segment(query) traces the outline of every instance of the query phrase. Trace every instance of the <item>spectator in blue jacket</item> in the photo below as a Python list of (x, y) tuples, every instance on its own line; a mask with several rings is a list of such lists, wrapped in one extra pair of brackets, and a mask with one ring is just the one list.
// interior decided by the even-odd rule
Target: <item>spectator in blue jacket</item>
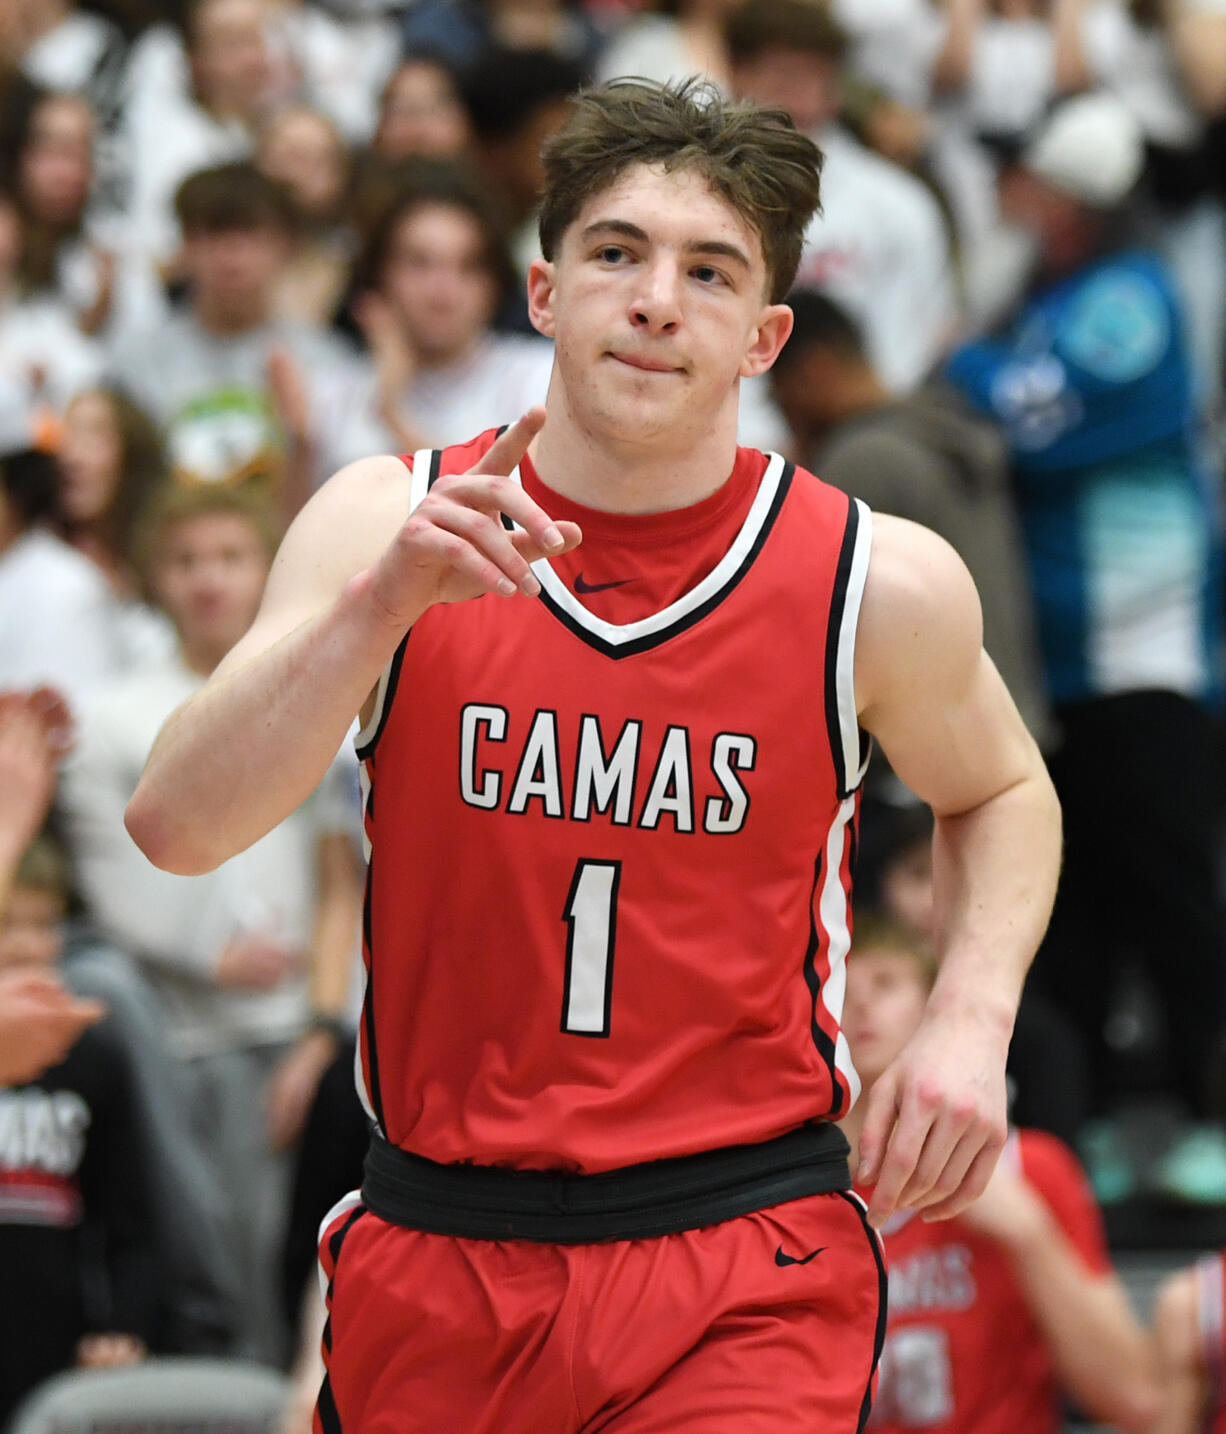
[[(1143, 139), (1125, 108), (1105, 94), (1090, 94), (1058, 108), (1002, 183), (1002, 207), (1034, 241), (1034, 284), (998, 334), (957, 351), (948, 371), (977, 407), (997, 418), (1008, 434), (1049, 690), (1062, 734), (1052, 765), (1065, 814), (1066, 858), (1061, 894), (1038, 976), (1079, 1023), (1092, 1046), (1100, 1105), (1112, 1093), (1103, 1029), (1115, 973), (1128, 957), (1143, 960), (1166, 1006), (1172, 1074), (1196, 1122), (1151, 1173), (1167, 1194), (1197, 1201), (1226, 1202), (1226, 1137), (1209, 1123), (1208, 1076), (1226, 1014), (1226, 928), (1214, 890), (1213, 726), (1210, 713), (1219, 675), (1216, 581), (1220, 536), (1212, 474), (1199, 425), (1180, 309), (1170, 278), (1155, 255), (1120, 245), (1119, 209), (1142, 171)], [(1097, 1168), (1102, 1199), (1130, 1194), (1131, 1175), (1107, 1149)]]

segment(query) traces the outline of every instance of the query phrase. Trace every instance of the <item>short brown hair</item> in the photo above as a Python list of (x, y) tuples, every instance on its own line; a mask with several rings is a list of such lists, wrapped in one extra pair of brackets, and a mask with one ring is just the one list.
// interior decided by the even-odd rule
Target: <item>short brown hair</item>
[(218, 513), (230, 513), (245, 519), (256, 533), (270, 561), (275, 555), (284, 531), (284, 526), (273, 503), (262, 486), (254, 482), (242, 484), (204, 483), (186, 486), (168, 483), (155, 493), (140, 516), (132, 556), (146, 592), (165, 536), (174, 527), (202, 516)]
[(610, 186), (630, 165), (641, 164), (696, 171), (759, 234), (766, 264), (771, 302), (779, 302), (791, 287), (798, 266), (806, 227), (820, 205), (821, 153), (783, 111), (725, 99), (709, 82), (693, 79), (663, 86), (641, 80), (621, 80), (580, 92), (572, 99), (572, 112), (565, 126), (546, 143), (543, 153), (546, 181), (539, 223), (541, 250), (551, 260), (563, 235), (588, 200)]
[(848, 37), (831, 14), (827, 5), (809, 0), (745, 0), (725, 21), (724, 38), (732, 65), (753, 60), (767, 52), (779, 50), (796, 51), (836, 61), (842, 60), (848, 48)]
[(208, 234), (269, 228), (292, 234), (296, 226), (297, 214), (293, 199), (285, 188), (249, 162), (239, 161), (195, 171), (181, 183), (175, 195), (174, 204), (177, 219), (185, 234)]
[(852, 960), (860, 953), (877, 952), (902, 956), (912, 963), (927, 992), (932, 990), (939, 968), (939, 962), (927, 943), (905, 927), (882, 913), (871, 910), (855, 917), (853, 944), (849, 955)]

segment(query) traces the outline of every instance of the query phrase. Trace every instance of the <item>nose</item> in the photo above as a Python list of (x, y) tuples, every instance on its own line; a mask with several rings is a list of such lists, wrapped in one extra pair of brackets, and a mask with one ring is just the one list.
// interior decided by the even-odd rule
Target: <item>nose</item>
[(662, 257), (657, 262), (643, 265), (639, 272), (639, 280), (630, 308), (631, 323), (637, 329), (652, 335), (674, 333), (680, 324), (680, 277), (676, 264)]

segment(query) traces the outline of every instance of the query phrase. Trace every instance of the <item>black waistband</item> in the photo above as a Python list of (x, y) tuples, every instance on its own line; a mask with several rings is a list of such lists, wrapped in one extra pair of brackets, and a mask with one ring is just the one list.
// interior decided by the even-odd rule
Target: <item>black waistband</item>
[(836, 1126), (819, 1121), (760, 1144), (735, 1146), (588, 1175), (433, 1162), (400, 1149), (374, 1133), (366, 1160), (362, 1199), (368, 1209), (389, 1222), (430, 1233), (478, 1239), (521, 1239), (565, 1245), (653, 1237), (699, 1228), (804, 1196), (850, 1189), (847, 1142)]

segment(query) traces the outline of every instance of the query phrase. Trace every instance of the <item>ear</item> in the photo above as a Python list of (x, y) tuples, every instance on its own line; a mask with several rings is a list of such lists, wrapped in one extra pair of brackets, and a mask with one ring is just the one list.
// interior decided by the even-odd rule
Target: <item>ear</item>
[(535, 329), (545, 337), (555, 337), (555, 268), (553, 263), (539, 257), (532, 260), (527, 276), (527, 290), (529, 319)]
[(739, 370), (741, 377), (755, 377), (770, 369), (792, 330), (794, 317), (790, 308), (785, 304), (772, 304), (762, 310)]

